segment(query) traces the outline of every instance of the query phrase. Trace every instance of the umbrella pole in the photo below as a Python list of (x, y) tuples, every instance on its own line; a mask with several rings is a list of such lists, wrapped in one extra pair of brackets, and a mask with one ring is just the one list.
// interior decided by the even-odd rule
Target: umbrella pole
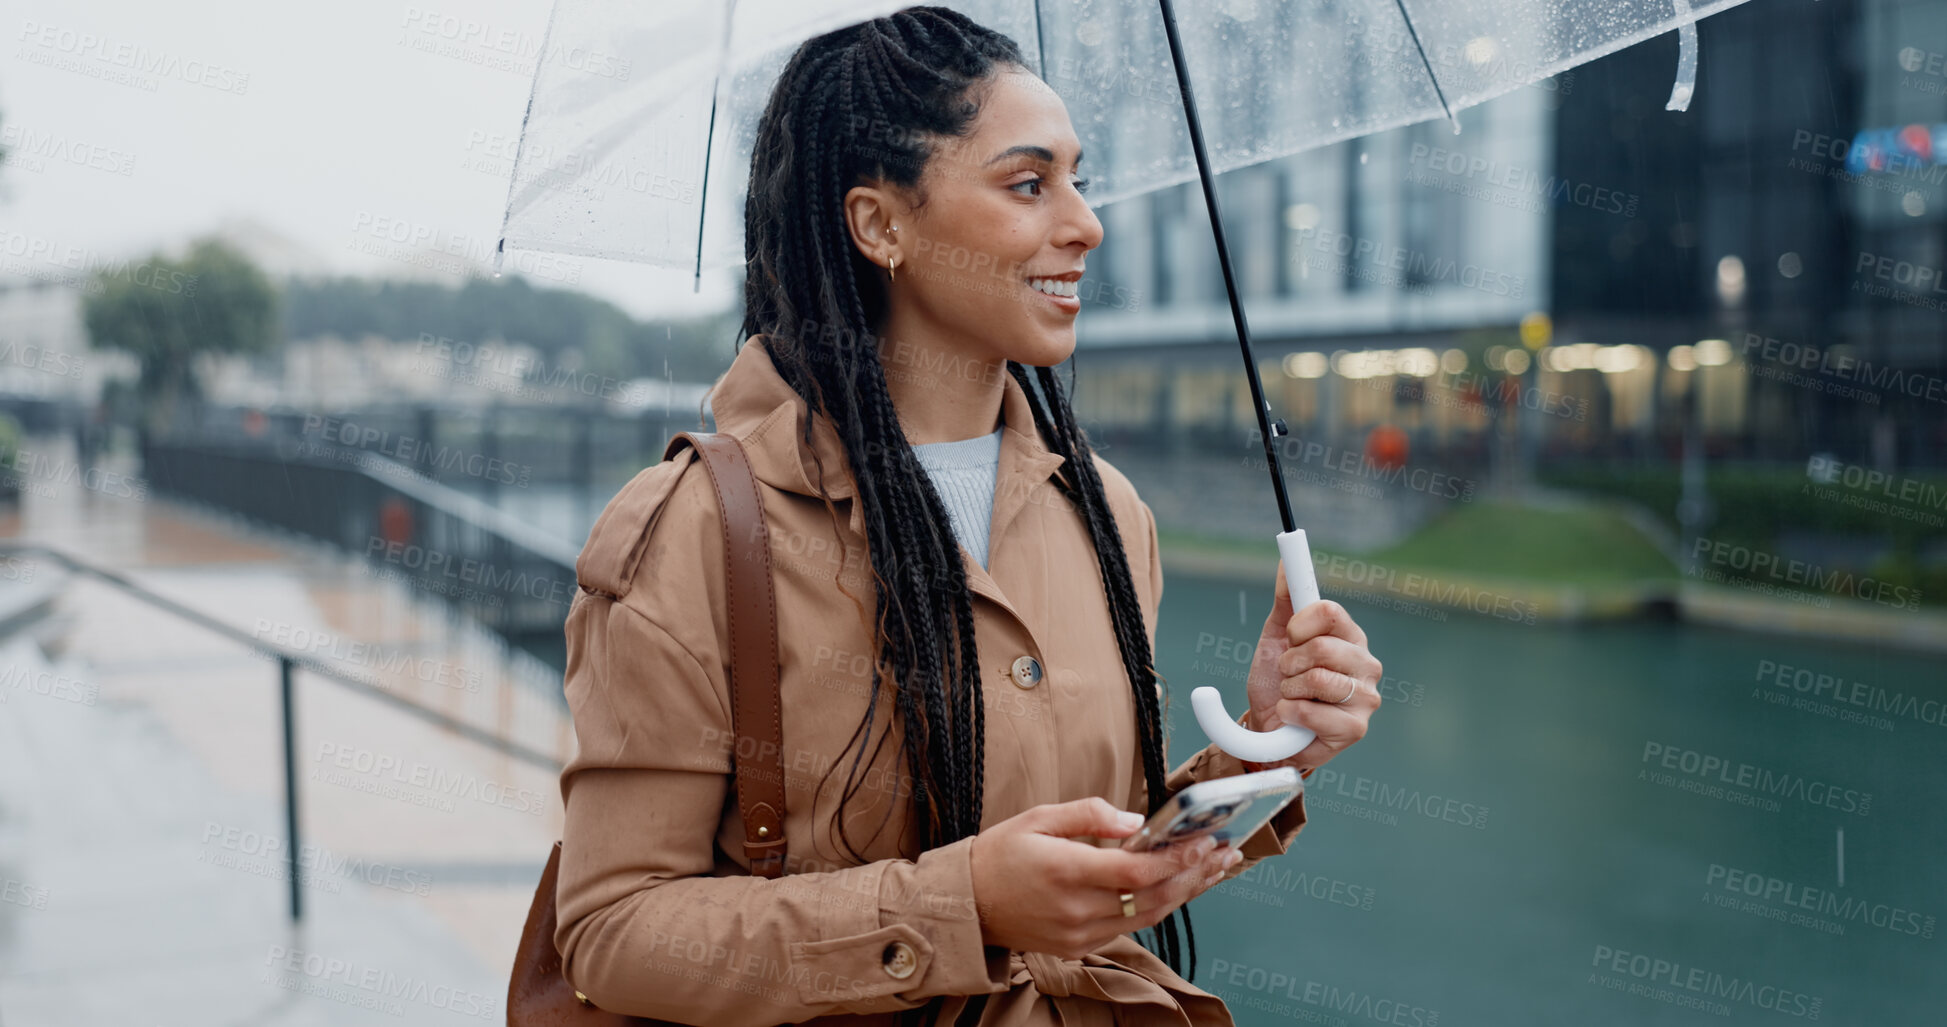
[[(1277, 453), (1277, 439), (1289, 434), (1283, 419), (1271, 420), (1250, 342), (1248, 326), (1229, 255), (1211, 169), (1171, 0), (1159, 1), (1221, 269), (1255, 407), (1266, 459), (1284, 527), (1276, 541), (1294, 612), (1316, 602), (1319, 596), (1306, 533), (1296, 527)], [(1315, 740), (1315, 732), (1296, 724), (1284, 724), (1270, 731), (1253, 730), (1229, 714), (1216, 687), (1204, 685), (1192, 690), (1192, 706), (1200, 727), (1216, 746), (1244, 761), (1275, 764), (1304, 750)], [(1288, 767), (1266, 773), (1291, 773)]]
[(704, 233), (707, 216), (707, 186), (710, 178), (709, 171), (717, 111), (716, 94), (716, 87), (714, 84), (712, 94), (713, 98), (706, 134), (706, 143), (704, 151), (702, 182), (699, 199), (699, 221), (697, 235), (697, 254), (695, 264), (693, 283), (693, 293), (700, 293), (701, 267), (703, 258)]
[(1277, 439), (1289, 434), (1284, 420), (1271, 420), (1253, 353), (1248, 326), (1229, 254), (1211, 168), (1171, 0), (1159, 0), (1171, 56), (1180, 90), (1187, 124), (1211, 225), (1213, 237), (1258, 420), (1266, 459), (1285, 532), (1293, 532), (1296, 528), (1277, 452)]
[(699, 200), (699, 220), (697, 236), (697, 250), (692, 291), (700, 294), (701, 267), (703, 260), (703, 243), (707, 212), (708, 183), (710, 179), (710, 167), (723, 73), (728, 64), (729, 39), (733, 25), (736, 0), (728, 0), (725, 6), (723, 33), (716, 72), (713, 78), (710, 108), (703, 159)]

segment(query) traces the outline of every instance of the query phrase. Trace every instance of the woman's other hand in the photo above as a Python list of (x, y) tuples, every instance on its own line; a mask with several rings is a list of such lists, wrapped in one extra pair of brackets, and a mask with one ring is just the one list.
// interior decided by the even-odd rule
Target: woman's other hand
[(1265, 623), (1249, 673), (1247, 689), (1251, 710), (1248, 725), (1264, 732), (1289, 723), (1313, 730), (1318, 737), (1300, 753), (1276, 763), (1249, 765), (1263, 769), (1288, 765), (1305, 772), (1322, 765), (1365, 736), (1371, 715), (1381, 704), (1378, 688), (1383, 666), (1367, 647), (1367, 636), (1340, 604), (1322, 599), (1294, 612), (1281, 560), (1276, 573), (1274, 606)]
[[(975, 897), (985, 944), (1076, 959), (1121, 935), (1157, 924), (1165, 916), (1218, 882), (1240, 854), (1230, 845), (1217, 846), (1209, 835), (1195, 843), (1139, 853), (1073, 840), (1080, 838), (1121, 839), (1139, 830), (1144, 818), (1118, 810), (1103, 798), (1093, 797), (1065, 803), (1038, 805), (979, 833), (972, 847), (971, 863)], [(1119, 894), (1134, 894), (1135, 916), (1123, 916)]]

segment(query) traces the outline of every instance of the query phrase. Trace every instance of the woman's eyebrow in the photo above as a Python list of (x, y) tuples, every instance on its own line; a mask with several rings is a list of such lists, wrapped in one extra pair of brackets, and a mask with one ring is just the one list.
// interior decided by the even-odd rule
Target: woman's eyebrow
[[(1021, 155), (1026, 155), (1047, 163), (1052, 163), (1056, 160), (1053, 151), (1045, 147), (1031, 144), (1024, 144), (1012, 147), (987, 161), (985, 165), (990, 165), (1012, 156)], [(1075, 159), (1075, 164), (1079, 167), (1083, 154), (1079, 149)]]

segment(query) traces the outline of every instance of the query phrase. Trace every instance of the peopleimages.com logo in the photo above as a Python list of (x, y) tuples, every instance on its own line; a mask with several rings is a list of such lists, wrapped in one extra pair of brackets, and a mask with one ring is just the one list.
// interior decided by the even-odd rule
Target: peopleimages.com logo
[[(1921, 682), (1923, 694), (1919, 695), (1885, 688), (1806, 668), (1761, 659), (1758, 663), (1755, 680), (1779, 693), (1795, 693), (1809, 699), (1861, 708), (1869, 714), (1883, 714), (1938, 727), (1947, 727), (1947, 702), (1924, 694), (1926, 686)], [(1862, 714), (1859, 719), (1866, 721), (1877, 719)]]
[(1675, 1005), (1694, 1008), (1720, 1016), (1730, 1016), (1732, 1002), (1795, 1017), (1818, 1021), (1822, 1009), (1823, 999), (1779, 986), (1639, 952), (1633, 952), (1598, 943), (1594, 948), (1589, 982)]
[(1693, 556), (1707, 559), (1713, 564), (1728, 567), (1753, 579), (1763, 578), (1818, 592), (1848, 596), (1901, 609), (1917, 609), (1922, 597), (1920, 590), (1864, 575), (1784, 558), (1765, 551), (1699, 536), (1693, 548)]
[(1753, 794), (1798, 800), (1813, 806), (1831, 809), (1864, 817), (1870, 813), (1874, 794), (1793, 773), (1780, 771), (1699, 751), (1648, 740), (1644, 745), (1638, 778), (1653, 780), (1651, 766), (1680, 774), (1684, 780), (1700, 785), (1747, 790)]
[(1897, 258), (1892, 256), (1861, 251), (1854, 267), (1855, 276), (1875, 278), (1879, 284), (1856, 277), (1851, 291), (1905, 303), (1922, 309), (1935, 310), (1947, 309), (1947, 277), (1940, 268)]
[[(1847, 923), (1873, 927), (1896, 934), (1932, 939), (1936, 928), (1936, 916), (1882, 902), (1871, 902), (1863, 898), (1713, 862), (1705, 873), (1706, 888), (1723, 892), (1732, 902), (1716, 901), (1717, 905), (1833, 934), (1844, 934)], [(1742, 906), (1732, 906), (1741, 900)]]

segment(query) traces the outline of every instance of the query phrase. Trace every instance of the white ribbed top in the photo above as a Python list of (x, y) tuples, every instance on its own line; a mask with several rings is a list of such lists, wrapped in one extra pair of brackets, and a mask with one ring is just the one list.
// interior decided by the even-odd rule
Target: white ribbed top
[(991, 515), (1003, 429), (996, 429), (992, 434), (970, 439), (915, 445), (914, 452), (947, 507), (955, 536), (983, 569), (987, 569)]

